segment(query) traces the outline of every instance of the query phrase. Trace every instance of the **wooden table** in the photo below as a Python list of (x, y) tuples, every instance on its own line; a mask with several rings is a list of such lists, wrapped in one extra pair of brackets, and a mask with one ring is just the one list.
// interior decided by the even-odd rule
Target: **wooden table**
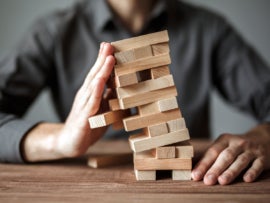
[[(132, 164), (111, 167), (100, 169), (93, 169), (88, 167), (86, 163), (86, 157), (78, 159), (70, 159), (53, 162), (27, 165), (5, 164), (0, 164), (0, 202), (117, 202), (188, 202), (245, 202), (270, 202), (270, 171), (267, 171), (262, 174), (257, 182), (251, 183), (245, 183), (240, 179), (228, 186), (222, 186), (218, 185), (212, 186), (205, 186), (202, 182), (184, 181), (172, 181), (171, 178), (161, 173), (161, 179), (154, 181), (150, 181), (136, 182)], [(89, 154), (120, 151), (125, 152), (130, 151), (128, 144), (124, 141), (100, 141), (90, 149)], [(201, 155), (209, 143), (205, 141), (192, 141), (195, 148), (196, 159)]]

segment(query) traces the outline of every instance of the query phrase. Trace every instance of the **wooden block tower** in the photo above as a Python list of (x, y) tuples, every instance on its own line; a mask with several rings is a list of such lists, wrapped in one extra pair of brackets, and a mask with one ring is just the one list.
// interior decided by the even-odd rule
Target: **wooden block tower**
[[(140, 36), (111, 43), (115, 50), (116, 64), (111, 79), (110, 85), (115, 91), (115, 98), (109, 101), (110, 111), (103, 114), (97, 115), (90, 118), (89, 119), (91, 129), (112, 124), (115, 129), (119, 129), (123, 128), (127, 131), (142, 130), (138, 134), (130, 136), (129, 141), (131, 148), (134, 153), (134, 169), (137, 180), (156, 180), (156, 170), (172, 170), (172, 180), (190, 180), (192, 166), (193, 148), (188, 141), (190, 137), (176, 99), (177, 93), (173, 78), (171, 74), (168, 66), (171, 62), (169, 51), (169, 39), (167, 30), (156, 33)], [(136, 113), (132, 115), (131, 111)]]

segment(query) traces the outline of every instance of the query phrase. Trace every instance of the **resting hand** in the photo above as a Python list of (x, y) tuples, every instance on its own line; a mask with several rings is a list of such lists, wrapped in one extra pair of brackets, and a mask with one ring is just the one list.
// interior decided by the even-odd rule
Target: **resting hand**
[(217, 182), (222, 185), (230, 184), (241, 172), (245, 171), (242, 179), (246, 182), (253, 182), (260, 175), (262, 171), (270, 168), (270, 124), (263, 124), (265, 125), (260, 125), (245, 134), (241, 135), (224, 134), (219, 137), (207, 151), (203, 157), (198, 163), (192, 172), (192, 178), (196, 181), (203, 180), (206, 185), (213, 185), (217, 183)]
[(113, 47), (108, 43), (102, 43), (100, 48), (99, 55), (94, 65), (86, 77), (83, 84), (77, 93), (70, 113), (65, 123), (61, 124), (42, 123), (34, 128), (26, 135), (22, 145), (22, 150), (26, 161), (39, 161), (57, 159), (67, 157), (74, 157), (84, 154), (88, 147), (100, 138), (105, 133), (105, 128), (96, 129), (92, 130), (89, 125), (88, 118), (96, 114), (102, 107), (103, 96), (104, 88), (113, 68), (115, 61), (114, 57), (112, 56), (113, 52)]

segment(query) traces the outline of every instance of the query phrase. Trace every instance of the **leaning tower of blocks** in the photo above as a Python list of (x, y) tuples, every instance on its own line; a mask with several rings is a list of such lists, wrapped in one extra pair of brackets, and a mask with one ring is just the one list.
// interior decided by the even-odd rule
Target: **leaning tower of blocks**
[(171, 62), (169, 50), (169, 39), (167, 30), (154, 33), (137, 37), (122, 40), (111, 43), (115, 51), (116, 64), (108, 84), (114, 91), (114, 98), (109, 101), (110, 111), (89, 118), (90, 127), (95, 128), (112, 125), (114, 129), (119, 129), (124, 128), (127, 132), (134, 131), (137, 133), (129, 137), (130, 146), (134, 153), (133, 158), (135, 175), (137, 180), (156, 180), (156, 171), (161, 170), (167, 170), (172, 171), (172, 180), (190, 180), (192, 166), (193, 148), (188, 141), (190, 137), (176, 99), (177, 91), (174, 82), (173, 77), (170, 73), (169, 65)]

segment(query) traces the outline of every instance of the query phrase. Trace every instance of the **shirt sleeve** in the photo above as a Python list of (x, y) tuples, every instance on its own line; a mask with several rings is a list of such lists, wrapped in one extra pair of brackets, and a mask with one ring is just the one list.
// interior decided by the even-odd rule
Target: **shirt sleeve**
[(42, 21), (39, 21), (34, 24), (30, 30), (10, 54), (0, 60), (0, 162), (23, 162), (23, 159), (21, 155), (20, 148), (21, 142), (24, 136), (37, 122), (31, 122), (21, 119), (21, 118), (27, 109), (40, 92), (46, 85), (51, 73), (51, 70), (53, 66), (51, 54), (52, 52), (52, 39), (45, 25)]
[(257, 53), (254, 48), (249, 45), (237, 32), (237, 31), (224, 20), (221, 20), (216, 27), (217, 37), (218, 35), (213, 54), (213, 83), (224, 98), (239, 109), (247, 112), (254, 116), (259, 122), (270, 122), (270, 68)]

